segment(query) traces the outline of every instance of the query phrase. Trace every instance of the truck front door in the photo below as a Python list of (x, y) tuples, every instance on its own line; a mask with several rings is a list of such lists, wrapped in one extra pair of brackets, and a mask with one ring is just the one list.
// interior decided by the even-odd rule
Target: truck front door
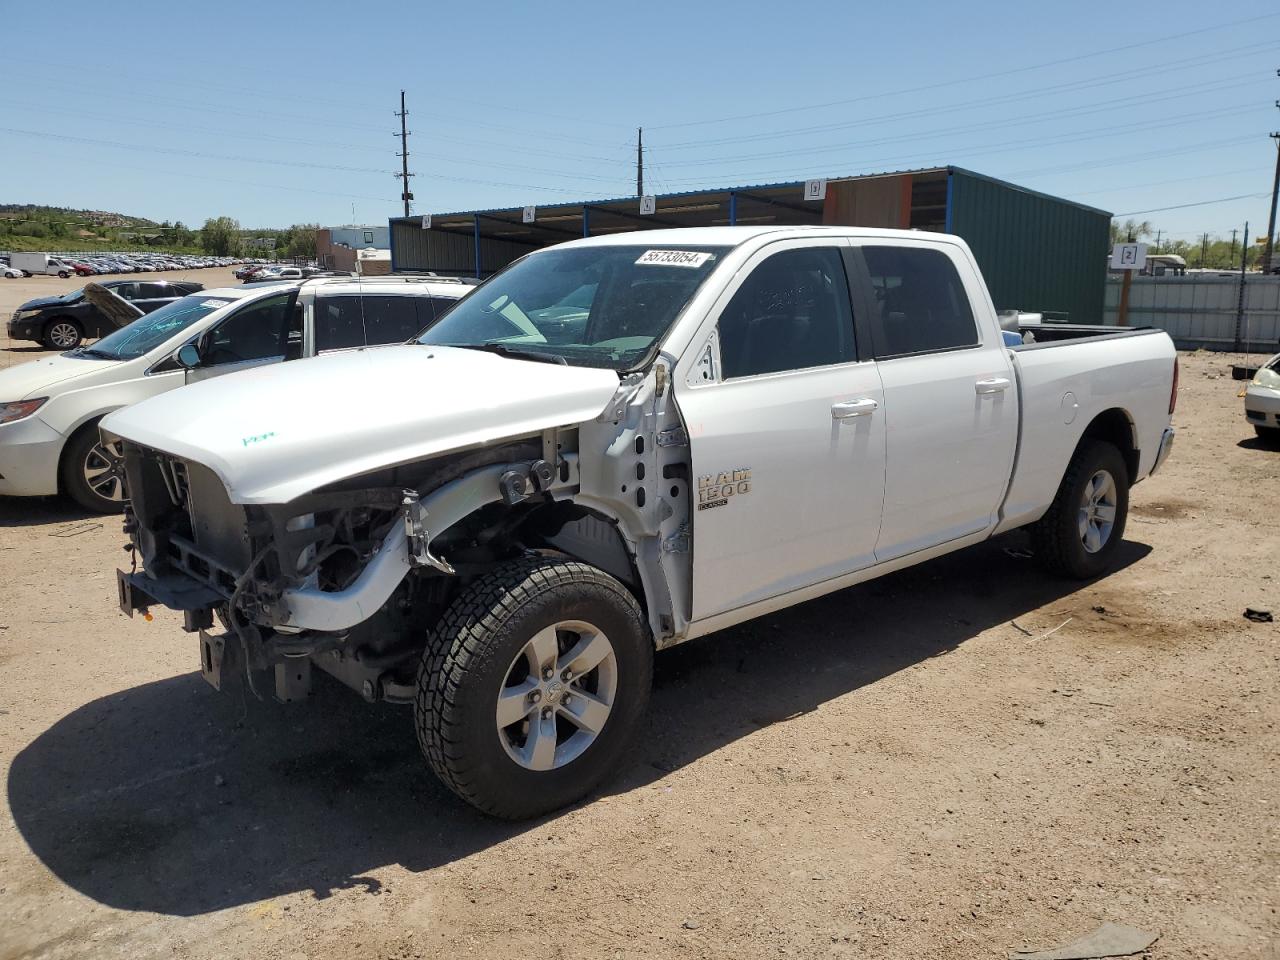
[(874, 362), (858, 353), (842, 245), (799, 240), (770, 244), (753, 258), (718, 302), (719, 311), (710, 341), (695, 340), (692, 370), (679, 376), (676, 399), (690, 438), (692, 465), (693, 620), (702, 619), (848, 573), (873, 562), (884, 488), (885, 436), (882, 388)]
[(871, 240), (854, 242), (855, 290), (862, 292), (863, 310), (884, 389), (887, 431), (886, 489), (880, 535), (874, 552), (879, 563), (986, 530), (993, 524), (1010, 477), (1018, 433), (1017, 393), (1012, 365), (995, 323), (980, 328), (973, 305), (987, 302), (978, 273), (959, 248), (905, 240), (878, 244)]

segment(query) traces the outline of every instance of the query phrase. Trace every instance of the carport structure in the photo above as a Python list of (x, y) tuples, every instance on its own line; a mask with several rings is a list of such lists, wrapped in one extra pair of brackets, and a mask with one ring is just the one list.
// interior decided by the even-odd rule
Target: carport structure
[(582, 237), (648, 229), (734, 225), (837, 225), (953, 232), (967, 239), (987, 279), (998, 309), (1031, 309), (1057, 313), (1080, 322), (1101, 323), (1105, 272), (1102, 267), (1109, 242), (1109, 213), (952, 166), (829, 179), (822, 199), (806, 200), (806, 181), (708, 189), (655, 196), (650, 208), (640, 196), (561, 203), (532, 208), (512, 207), (431, 214), (427, 228), (422, 217), (390, 219), (392, 271), (486, 277), (531, 250)]

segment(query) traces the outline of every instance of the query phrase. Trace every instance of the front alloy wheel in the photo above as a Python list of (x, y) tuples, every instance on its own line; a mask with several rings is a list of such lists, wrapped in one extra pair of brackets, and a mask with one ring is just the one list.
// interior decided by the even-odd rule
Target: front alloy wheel
[(441, 780), (462, 799), (490, 815), (520, 820), (552, 811), (582, 798), (608, 777), (629, 754), (647, 702), (652, 674), (653, 644), (637, 601), (622, 583), (597, 568), (564, 558), (530, 555), (497, 566), (464, 587), (439, 619), (428, 640), (419, 673), (415, 715), (419, 743), (426, 758)]
[(80, 430), (68, 444), (63, 456), (62, 471), (62, 488), (82, 507), (97, 513), (120, 513), (127, 496), (122, 444), (119, 440), (105, 442), (100, 435), (95, 422)]
[(82, 338), (80, 330), (74, 323), (63, 320), (58, 320), (50, 324), (45, 332), (46, 345), (52, 349), (61, 350), (71, 350), (80, 344)]
[(573, 762), (593, 743), (609, 719), (617, 691), (617, 657), (605, 633), (585, 621), (561, 621), (536, 633), (512, 662), (497, 700), (496, 722), (502, 744), (510, 758), (528, 770), (551, 770)]

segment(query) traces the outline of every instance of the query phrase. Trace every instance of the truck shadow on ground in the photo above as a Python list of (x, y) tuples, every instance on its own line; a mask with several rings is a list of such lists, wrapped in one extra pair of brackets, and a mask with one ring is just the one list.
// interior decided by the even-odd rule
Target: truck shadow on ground
[[(48, 729), (14, 759), (8, 782), (9, 809), (28, 846), (63, 883), (112, 908), (191, 916), (309, 889), (317, 899), (351, 887), (378, 894), (382, 884), (369, 872), (393, 863), (417, 872), (457, 860), (522, 833), (529, 826), (491, 821), (463, 806), (436, 781), (419, 756), (407, 707), (369, 706), (337, 684), (319, 681), (312, 701), (287, 707), (214, 692), (194, 673), (122, 691), (80, 707)], [(1008, 537), (828, 596), (659, 655), (648, 727), (635, 760), (607, 790), (617, 794), (645, 788), (663, 776), (769, 724), (794, 717), (906, 668), (953, 650), (980, 632), (1072, 594), (1081, 584), (1048, 578), (1030, 561), (1005, 553)], [(1147, 546), (1127, 541), (1120, 551), (1119, 566), (1134, 564), (1151, 552)]]

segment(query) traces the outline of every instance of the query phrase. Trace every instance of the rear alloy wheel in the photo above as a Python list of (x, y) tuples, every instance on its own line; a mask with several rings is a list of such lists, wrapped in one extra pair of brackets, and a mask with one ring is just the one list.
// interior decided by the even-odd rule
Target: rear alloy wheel
[(646, 706), (652, 675), (653, 644), (636, 600), (621, 583), (594, 567), (560, 558), (532, 556), (505, 563), (467, 585), (444, 612), (428, 640), (419, 675), (415, 714), (419, 743), (431, 767), (455, 794), (487, 814), (520, 820), (549, 812), (581, 799), (612, 773), (628, 755)]
[(1124, 533), (1128, 506), (1128, 467), (1118, 449), (1111, 443), (1085, 440), (1072, 458), (1050, 509), (1031, 529), (1038, 560), (1053, 572), (1080, 579), (1099, 576), (1110, 568)]
[(50, 322), (44, 330), (43, 342), (47, 348), (63, 351), (73, 349), (81, 344), (82, 334), (78, 325), (71, 321), (58, 319)]
[(106, 442), (101, 439), (96, 423), (80, 430), (69, 443), (63, 457), (62, 474), (64, 490), (81, 506), (91, 511), (101, 513), (122, 513), (126, 495), (123, 455), (120, 441)]

